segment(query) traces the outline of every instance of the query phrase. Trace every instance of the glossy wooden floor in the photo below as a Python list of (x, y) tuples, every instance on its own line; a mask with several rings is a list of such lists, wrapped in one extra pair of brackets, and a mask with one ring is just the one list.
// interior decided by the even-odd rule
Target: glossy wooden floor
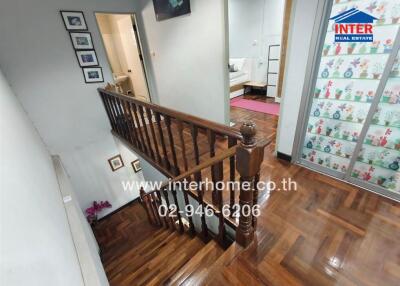
[[(262, 206), (255, 240), (245, 251), (234, 244), (217, 259), (208, 265), (208, 272), (185, 285), (375, 285), (400, 285), (400, 204), (303, 168), (275, 158), (273, 154), (275, 147), (273, 142), (266, 147), (265, 159), (262, 165), (262, 180), (276, 181), (278, 188), (282, 189), (281, 178), (290, 178), (297, 183), (297, 191), (261, 191), (259, 201)], [(143, 218), (143, 214), (139, 215), (132, 207), (132, 213), (126, 214), (122, 213), (108, 219), (98, 226), (96, 233), (105, 258), (104, 263), (106, 267), (130, 248), (135, 246), (153, 231), (149, 226), (135, 221)], [(233, 107), (231, 113), (232, 121), (239, 123), (250, 119), (256, 122), (259, 136), (275, 137), (278, 117)], [(251, 95), (250, 99), (263, 100)], [(118, 263), (130, 263), (128, 259)]]
[[(262, 212), (258, 220), (257, 239), (250, 247), (233, 258), (229, 258), (219, 273), (210, 284), (215, 285), (282, 285), (400, 285), (400, 204), (371, 193), (316, 173), (301, 167), (276, 159), (273, 155), (274, 145), (270, 144), (267, 149), (262, 167), (262, 179), (278, 182), (283, 178), (291, 178), (297, 182), (298, 190), (288, 192), (276, 191), (269, 194), (265, 191), (261, 193)], [(232, 108), (232, 120), (251, 119), (257, 123), (259, 131), (268, 133), (276, 128), (277, 121), (273, 116)]]

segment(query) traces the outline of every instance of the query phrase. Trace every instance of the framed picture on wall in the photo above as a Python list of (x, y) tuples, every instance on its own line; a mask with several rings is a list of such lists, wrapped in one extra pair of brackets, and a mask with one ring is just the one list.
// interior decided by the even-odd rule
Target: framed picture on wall
[(88, 50), (93, 49), (93, 46), (91, 34), (88, 32), (71, 32), (70, 35), (71, 39), (74, 49), (79, 50)]
[(113, 172), (123, 167), (124, 165), (121, 155), (117, 155), (109, 159), (108, 160), (109, 164)]
[(66, 28), (68, 30), (87, 30), (87, 25), (84, 16), (83, 12), (79, 11), (60, 11), (61, 14)]
[(90, 50), (86, 51), (76, 51), (77, 58), (80, 65), (82, 67), (97, 66), (98, 64), (97, 56), (95, 51), (93, 50)]
[(157, 21), (159, 21), (191, 13), (190, 4), (190, 0), (153, 0), (153, 4), (156, 16)]
[(138, 159), (132, 162), (131, 163), (132, 167), (135, 172), (136, 173), (142, 170), (140, 163), (140, 162)]
[(95, 67), (89, 68), (83, 68), (83, 71), (86, 84), (87, 83), (95, 83), (104, 82), (103, 76), (102, 69), (101, 67)]

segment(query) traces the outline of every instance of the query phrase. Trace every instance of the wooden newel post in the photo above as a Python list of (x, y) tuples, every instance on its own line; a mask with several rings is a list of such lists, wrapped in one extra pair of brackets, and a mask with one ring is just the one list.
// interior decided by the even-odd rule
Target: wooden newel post
[(259, 173), (262, 160), (263, 149), (257, 146), (255, 135), (256, 135), (256, 124), (250, 121), (251, 122), (244, 122), (240, 129), (243, 139), (237, 149), (236, 169), (240, 175), (240, 193), (239, 200), (240, 210), (239, 225), (236, 232), (236, 241), (244, 247), (248, 246), (254, 237), (254, 231), (252, 219), (253, 192), (255, 188), (254, 184), (255, 176)]

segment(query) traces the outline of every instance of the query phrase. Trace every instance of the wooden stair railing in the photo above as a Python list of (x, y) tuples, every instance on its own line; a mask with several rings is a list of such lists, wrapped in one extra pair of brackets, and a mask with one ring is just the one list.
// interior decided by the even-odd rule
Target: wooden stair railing
[[(250, 214), (243, 214), (242, 209), (257, 203), (258, 196), (254, 196), (253, 192), (258, 194), (255, 184), (259, 178), (260, 165), (263, 159), (263, 151), (266, 142), (256, 142), (255, 136), (256, 132), (255, 124), (251, 122), (244, 123), (239, 131), (233, 128), (194, 116), (103, 89), (98, 89), (112, 128), (112, 134), (139, 155), (172, 180), (179, 181), (185, 178), (199, 182), (204, 181), (204, 176), (210, 175), (214, 184), (224, 180), (224, 160), (228, 160), (229, 175), (225, 179), (234, 182), (240, 177), (239, 211), (240, 215), (238, 220), (220, 215), (224, 202), (228, 201), (231, 215), (233, 213), (236, 200), (236, 191), (232, 188), (228, 190), (229, 197), (226, 201), (221, 191), (213, 190), (210, 203), (202, 190), (195, 192), (184, 192), (186, 206), (189, 202), (187, 194), (196, 199), (203, 208), (211, 207), (219, 218), (220, 226), (218, 237), (223, 238), (224, 234), (223, 221), (236, 230), (236, 241), (245, 247), (252, 241), (257, 219)], [(151, 223), (165, 226), (173, 224), (170, 218), (161, 219), (157, 214), (158, 208), (162, 202), (162, 196), (169, 207), (170, 203), (165, 185), (164, 187), (146, 194), (142, 192), (143, 199)], [(205, 217), (202, 215), (202, 235), (207, 238), (209, 232), (207, 228)], [(179, 231), (184, 232), (182, 220), (178, 217)], [(176, 192), (172, 190), (173, 201), (177, 203)], [(194, 232), (192, 225), (189, 231)], [(248, 191), (245, 186), (251, 186)], [(204, 146), (209, 147), (205, 151)]]
[[(225, 225), (227, 224), (236, 231), (236, 240), (241, 246), (246, 246), (253, 240), (254, 230), (256, 227), (256, 218), (251, 211), (246, 213), (241, 211), (244, 209), (250, 210), (254, 204), (257, 204), (257, 197), (258, 191), (255, 186), (258, 181), (261, 162), (262, 162), (264, 146), (257, 146), (254, 139), (255, 131), (255, 125), (251, 123), (245, 123), (241, 129), (244, 139), (238, 146), (234, 146), (198, 165), (176, 177), (162, 184), (160, 189), (151, 191), (147, 193), (142, 189), (140, 193), (142, 202), (146, 210), (150, 222), (154, 225), (173, 229), (183, 233), (185, 230), (183, 224), (181, 213), (186, 213), (180, 208), (177, 198), (177, 191), (174, 187), (174, 183), (186, 180), (200, 182), (195, 179), (201, 177), (201, 173), (210, 168), (213, 175), (213, 183), (222, 182), (223, 166), (224, 160), (236, 155), (241, 159), (237, 161), (236, 167), (240, 174), (240, 196), (239, 205), (240, 209), (238, 222), (230, 217), (224, 215), (223, 206), (223, 191), (217, 191), (218, 201), (217, 205), (206, 203), (203, 199), (205, 190), (200, 187), (195, 191), (187, 189), (179, 190), (183, 192), (184, 200), (184, 211), (189, 203), (188, 195), (195, 199), (202, 209), (200, 213), (201, 221), (201, 237), (206, 240), (209, 238), (209, 232), (205, 216), (205, 208), (210, 208), (214, 214), (218, 217), (218, 233), (215, 238), (222, 246), (226, 245)], [(163, 195), (167, 210), (171, 210), (171, 203), (169, 199), (168, 192), (172, 192), (173, 200), (173, 204), (176, 210), (176, 215), (169, 213), (165, 216), (161, 216), (159, 211)], [(189, 225), (186, 231), (193, 235), (196, 233), (192, 217), (187, 215)], [(241, 186), (247, 183), (250, 188)]]
[[(112, 128), (112, 134), (149, 162), (167, 177), (172, 178), (176, 176), (207, 159), (213, 157), (221, 150), (225, 150), (238, 144), (243, 138), (241, 133), (236, 129), (204, 119), (130, 97), (100, 88), (98, 90), (102, 100)], [(235, 181), (235, 155), (229, 158), (230, 180)], [(230, 198), (230, 206), (235, 205), (235, 199), (233, 191)], [(217, 197), (214, 193), (213, 202), (218, 205)], [(204, 150), (204, 146), (208, 146), (208, 150)], [(202, 180), (200, 175), (197, 180)]]

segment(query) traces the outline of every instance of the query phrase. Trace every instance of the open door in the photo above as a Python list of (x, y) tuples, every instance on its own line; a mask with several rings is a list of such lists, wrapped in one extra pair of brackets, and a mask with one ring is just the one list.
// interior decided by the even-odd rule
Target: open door
[(96, 17), (102, 37), (108, 59), (113, 75), (114, 83), (111, 83), (119, 92), (129, 96), (132, 96), (140, 100), (147, 101), (151, 101), (148, 86), (139, 35), (137, 29), (136, 19), (134, 14), (122, 14), (100, 13), (95, 13)]

